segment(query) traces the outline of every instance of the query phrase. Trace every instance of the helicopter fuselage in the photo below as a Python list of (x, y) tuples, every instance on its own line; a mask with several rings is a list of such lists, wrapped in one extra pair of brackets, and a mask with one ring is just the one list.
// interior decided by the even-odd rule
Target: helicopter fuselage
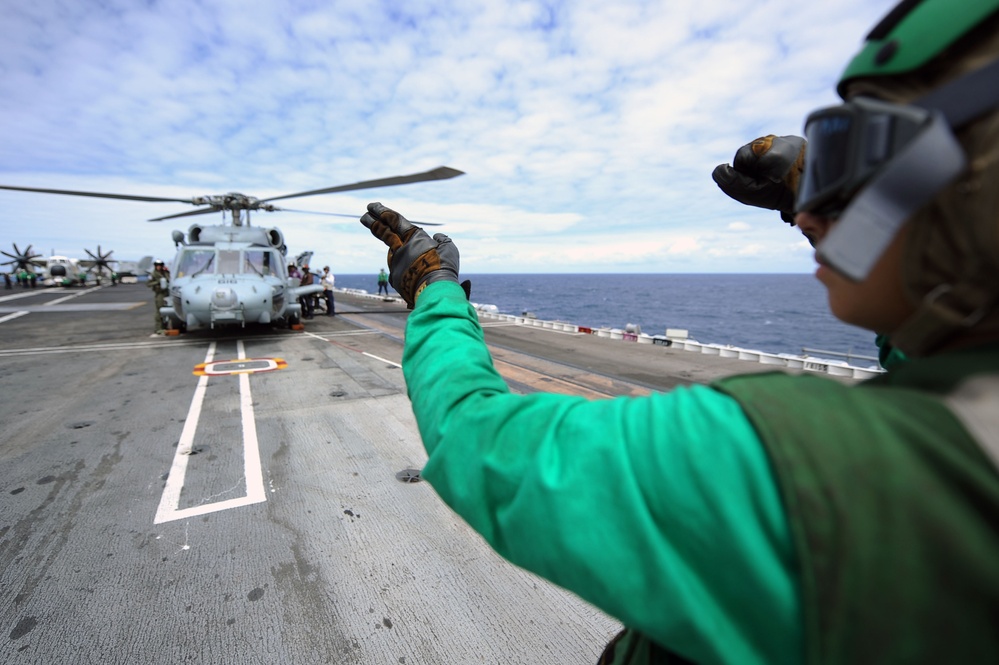
[[(445, 165), (424, 172), (381, 178), (269, 197), (262, 199), (237, 192), (182, 198), (5, 185), (0, 185), (0, 190), (7, 190), (136, 201), (181, 203), (198, 206), (194, 211), (155, 217), (149, 222), (217, 212), (230, 216), (230, 225), (206, 227), (193, 225), (186, 236), (180, 231), (173, 231), (174, 244), (182, 246), (173, 262), (168, 305), (159, 309), (159, 313), (177, 327), (267, 323), (283, 320), (292, 325), (300, 319), (302, 309), (297, 299), (303, 295), (319, 293), (324, 289), (318, 285), (303, 286), (288, 278), (285, 263), (286, 248), (280, 230), (250, 227), (250, 211), (289, 212), (355, 217), (338, 213), (284, 209), (272, 203), (295, 198), (448, 179), (463, 175), (461, 171)], [(23, 252), (13, 243), (14, 253), (0, 251), (10, 261), (0, 261), (0, 265), (9, 265), (34, 273), (32, 266), (39, 266), (29, 244)], [(102, 266), (110, 271), (110, 253), (103, 255), (98, 244), (97, 256), (87, 250), (100, 278)], [(204, 251), (200, 258), (213, 262), (203, 269), (188, 269), (189, 252)]]
[(301, 313), (300, 296), (321, 291), (320, 285), (299, 286), (298, 281), (288, 277), (282, 236), (277, 229), (223, 226), (202, 228), (196, 225), (189, 230), (187, 242), (183, 243), (172, 263), (167, 306), (160, 309), (160, 313), (178, 327), (214, 327), (253, 323), (298, 322)]

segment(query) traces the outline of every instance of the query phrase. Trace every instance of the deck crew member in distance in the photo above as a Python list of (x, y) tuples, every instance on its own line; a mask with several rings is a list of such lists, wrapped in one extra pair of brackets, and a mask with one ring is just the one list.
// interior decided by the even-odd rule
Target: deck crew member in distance
[(166, 306), (166, 300), (169, 293), (168, 283), (169, 281), (169, 274), (166, 269), (164, 261), (156, 259), (153, 265), (154, 266), (147, 283), (148, 287), (153, 290), (154, 324), (155, 326), (153, 335), (163, 335), (165, 331), (163, 317), (160, 312), (160, 309)]
[(845, 104), (817, 111), (806, 120), (807, 151), (796, 202), (798, 226), (813, 239), (832, 313), (849, 323), (887, 334), (909, 358), (878, 378), (851, 386), (816, 374), (758, 373), (641, 397), (598, 400), (552, 394), (513, 395), (494, 368), (476, 316), (459, 281), (459, 250), (443, 233), (432, 237), (380, 203), (372, 203), (360, 221), (388, 246), (391, 283), (413, 310), (408, 319), (402, 368), (428, 460), (421, 475), (503, 557), (579, 595), (621, 621), (627, 629), (605, 647), (601, 663), (999, 663), (999, 420), (999, 188), (999, 0), (904, 0), (875, 27), (837, 85)]

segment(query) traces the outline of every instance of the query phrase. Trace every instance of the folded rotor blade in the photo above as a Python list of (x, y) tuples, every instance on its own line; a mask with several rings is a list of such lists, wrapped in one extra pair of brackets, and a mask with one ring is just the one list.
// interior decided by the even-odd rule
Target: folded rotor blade
[(464, 172), (446, 166), (442, 166), (435, 169), (420, 173), (401, 176), (397, 176), (320, 189), (285, 195), (261, 200), (261, 202), (265, 202), (290, 198), (364, 189), (379, 187), (400, 185), (426, 181), (448, 179), (462, 175)]
[(50, 189), (9, 186), (0, 185), (0, 189), (45, 193), (68, 195), (93, 197), (130, 200), (154, 202), (179, 202), (193, 204), (195, 203), (190, 199), (167, 198), (105, 193), (88, 192), (69, 190)]

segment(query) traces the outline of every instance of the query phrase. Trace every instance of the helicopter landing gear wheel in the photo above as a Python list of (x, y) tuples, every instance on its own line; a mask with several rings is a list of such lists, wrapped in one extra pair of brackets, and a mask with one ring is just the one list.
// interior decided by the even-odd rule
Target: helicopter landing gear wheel
[(288, 322), (288, 328), (294, 330), (300, 329), (302, 328), (300, 315), (295, 314), (289, 316), (287, 320)]

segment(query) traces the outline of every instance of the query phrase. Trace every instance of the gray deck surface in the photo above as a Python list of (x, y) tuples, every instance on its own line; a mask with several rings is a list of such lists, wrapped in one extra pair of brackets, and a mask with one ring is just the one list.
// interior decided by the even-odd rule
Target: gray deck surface
[[(403, 483), (395, 475), (425, 462), (400, 369), (406, 310), (399, 302), (337, 294), (338, 317), (307, 320), (305, 332), (276, 329), (196, 331), (177, 337), (151, 337), (151, 292), (142, 284), (75, 290), (0, 291), (0, 636), (0, 663), (457, 663), (591, 663), (619, 625), (583, 601), (501, 560), (439, 500), (427, 483)], [(551, 390), (600, 397), (641, 394), (732, 373), (769, 370), (766, 366), (664, 348), (483, 321), (497, 366), (516, 391)], [(249, 374), (194, 375), (199, 364), (241, 358), (283, 360), (284, 368)]]

